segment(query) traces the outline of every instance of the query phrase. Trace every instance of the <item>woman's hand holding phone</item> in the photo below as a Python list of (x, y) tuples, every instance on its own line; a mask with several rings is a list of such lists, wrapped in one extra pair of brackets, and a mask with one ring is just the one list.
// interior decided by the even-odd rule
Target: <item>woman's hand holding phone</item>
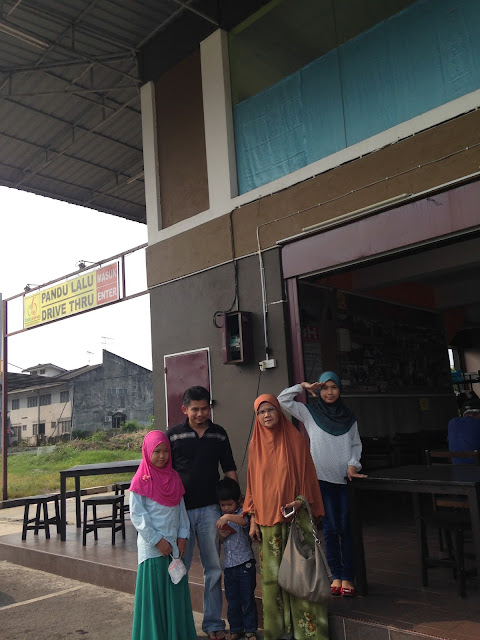
[(298, 500), (294, 500), (293, 502), (289, 503), (282, 507), (281, 508), (281, 512), (285, 519), (288, 519), (292, 517), (301, 507), (301, 502)]
[(295, 514), (295, 508), (292, 506), (285, 505), (281, 510), (284, 517), (285, 518), (287, 519), (291, 517)]

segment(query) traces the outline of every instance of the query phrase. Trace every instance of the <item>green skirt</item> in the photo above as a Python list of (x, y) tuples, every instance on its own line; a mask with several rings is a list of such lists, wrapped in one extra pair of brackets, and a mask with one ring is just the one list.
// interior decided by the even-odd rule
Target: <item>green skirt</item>
[[(293, 638), (297, 640), (328, 640), (328, 615), (326, 603), (315, 603), (292, 596), (279, 587), (277, 580), (280, 563), (287, 540), (290, 527), (285, 523), (279, 523), (270, 527), (260, 526), (262, 537), (260, 545), (260, 562), (262, 578), (262, 594), (264, 621), (264, 640), (277, 640), (285, 638)], [(313, 548), (314, 543), (310, 520), (306, 510), (302, 509), (297, 515), (297, 521)]]
[(170, 557), (159, 557), (146, 560), (138, 566), (135, 596), (133, 621), (132, 640), (195, 640), (197, 636), (194, 623), (187, 575), (177, 585), (173, 584), (168, 573)]

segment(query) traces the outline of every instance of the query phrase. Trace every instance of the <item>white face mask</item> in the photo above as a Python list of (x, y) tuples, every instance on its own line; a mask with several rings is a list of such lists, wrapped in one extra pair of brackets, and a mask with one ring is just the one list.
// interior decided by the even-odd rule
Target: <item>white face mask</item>
[(186, 568), (184, 564), (180, 558), (175, 558), (174, 559), (172, 555), (172, 560), (168, 567), (168, 571), (173, 584), (178, 584), (181, 580), (186, 574), (187, 572)]

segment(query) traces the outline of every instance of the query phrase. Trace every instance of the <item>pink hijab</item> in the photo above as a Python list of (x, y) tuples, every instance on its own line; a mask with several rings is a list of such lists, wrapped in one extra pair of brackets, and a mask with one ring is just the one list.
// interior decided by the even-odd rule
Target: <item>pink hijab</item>
[[(185, 492), (182, 482), (179, 475), (172, 467), (171, 450), (169, 441), (167, 435), (163, 432), (156, 430), (149, 432), (144, 439), (142, 447), (142, 460), (138, 469), (131, 482), (130, 490), (136, 493), (147, 497), (162, 505), (169, 507), (176, 506), (180, 503), (182, 497)], [(169, 452), (169, 459), (167, 465), (162, 469), (153, 466), (151, 462), (152, 453), (159, 444), (166, 444)]]

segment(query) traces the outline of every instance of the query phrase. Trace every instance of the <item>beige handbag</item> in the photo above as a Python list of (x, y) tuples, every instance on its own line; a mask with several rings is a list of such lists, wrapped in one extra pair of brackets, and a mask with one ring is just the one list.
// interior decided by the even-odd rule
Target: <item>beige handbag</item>
[(299, 598), (314, 602), (319, 602), (330, 597), (331, 593), (330, 585), (331, 577), (324, 551), (319, 540), (308, 503), (305, 499), (304, 505), (307, 509), (311, 520), (313, 536), (315, 540), (314, 550), (305, 539), (301, 529), (295, 519), (292, 523), (278, 573), (278, 583), (280, 587), (292, 595)]

